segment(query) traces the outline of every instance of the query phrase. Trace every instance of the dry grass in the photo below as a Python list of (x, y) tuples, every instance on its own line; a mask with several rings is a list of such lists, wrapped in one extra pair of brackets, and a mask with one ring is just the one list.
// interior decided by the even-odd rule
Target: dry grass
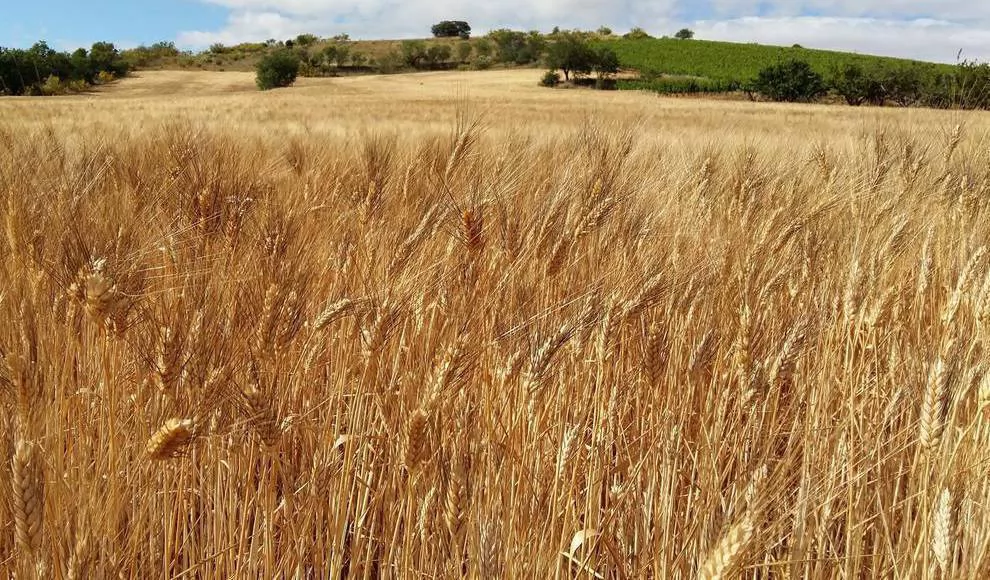
[(0, 544), (1, 577), (653, 577), (987, 577), (990, 537), (988, 378), (990, 156), (987, 115), (662, 100), (645, 95), (540, 91), (518, 73), (495, 72), (314, 81), (284, 92), (142, 95), (141, 83), (178, 81), (177, 73), (160, 73), (90, 98), (0, 101), (0, 456)]

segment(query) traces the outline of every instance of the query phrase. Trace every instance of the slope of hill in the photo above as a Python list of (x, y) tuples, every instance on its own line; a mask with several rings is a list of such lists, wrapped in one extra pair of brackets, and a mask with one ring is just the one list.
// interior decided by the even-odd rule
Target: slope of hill
[(673, 75), (689, 75), (723, 83), (732, 81), (741, 82), (753, 78), (762, 68), (786, 59), (797, 58), (806, 61), (821, 74), (828, 74), (835, 67), (850, 63), (855, 63), (865, 67), (914, 65), (951, 72), (952, 66), (893, 58), (804, 48), (696, 40), (665, 39), (617, 39), (607, 41), (609, 46), (615, 50), (624, 68), (647, 72), (651, 71)]

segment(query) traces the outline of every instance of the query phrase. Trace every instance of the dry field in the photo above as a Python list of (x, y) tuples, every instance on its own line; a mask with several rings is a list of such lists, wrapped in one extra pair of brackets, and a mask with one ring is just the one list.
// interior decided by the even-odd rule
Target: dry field
[(985, 578), (990, 572), (990, 115), (663, 99), (651, 95), (538, 89), (535, 71), (442, 73), (301, 81), (295, 88), (258, 94), (250, 74), (150, 72), (83, 98), (0, 99), (0, 578), (122, 578)]

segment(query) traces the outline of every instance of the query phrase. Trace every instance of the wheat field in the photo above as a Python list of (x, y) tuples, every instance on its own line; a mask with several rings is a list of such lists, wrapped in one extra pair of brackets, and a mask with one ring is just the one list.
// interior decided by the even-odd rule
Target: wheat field
[(257, 94), (249, 74), (148, 72), (86, 97), (0, 100), (0, 576), (19, 578), (983, 578), (990, 574), (990, 254), (990, 116), (985, 114), (665, 99), (643, 94), (538, 89), (532, 70), (307, 80), (290, 89)]

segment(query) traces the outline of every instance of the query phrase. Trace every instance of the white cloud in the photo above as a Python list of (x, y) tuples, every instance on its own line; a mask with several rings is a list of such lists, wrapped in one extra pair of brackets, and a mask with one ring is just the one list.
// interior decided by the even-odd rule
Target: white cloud
[(695, 30), (699, 38), (740, 42), (756, 42), (780, 45), (800, 44), (806, 47), (851, 51), (860, 53), (888, 55), (940, 62), (954, 62), (960, 49), (966, 59), (990, 60), (990, 30), (938, 20), (926, 19), (899, 21), (867, 18), (807, 17), (751, 17), (718, 21), (704, 21), (696, 23)]
[[(552, 27), (593, 29), (605, 24), (618, 31), (638, 25), (655, 34), (669, 34), (685, 25), (696, 30), (698, 38), (806, 46), (951, 62), (961, 48), (967, 58), (990, 59), (990, 3), (965, 0), (709, 0), (700, 2), (685, 0), (520, 0), (466, 3), (454, 0), (200, 0), (230, 9), (227, 23), (218, 30), (180, 32), (177, 41), (181, 46), (204, 47), (217, 41), (227, 44), (271, 38), (284, 39), (306, 32), (327, 36), (345, 32), (356, 38), (406, 38), (427, 36), (431, 24), (443, 19), (463, 19), (471, 23), (476, 34), (500, 27), (549, 31)], [(701, 14), (707, 15), (704, 20), (691, 20)]]

